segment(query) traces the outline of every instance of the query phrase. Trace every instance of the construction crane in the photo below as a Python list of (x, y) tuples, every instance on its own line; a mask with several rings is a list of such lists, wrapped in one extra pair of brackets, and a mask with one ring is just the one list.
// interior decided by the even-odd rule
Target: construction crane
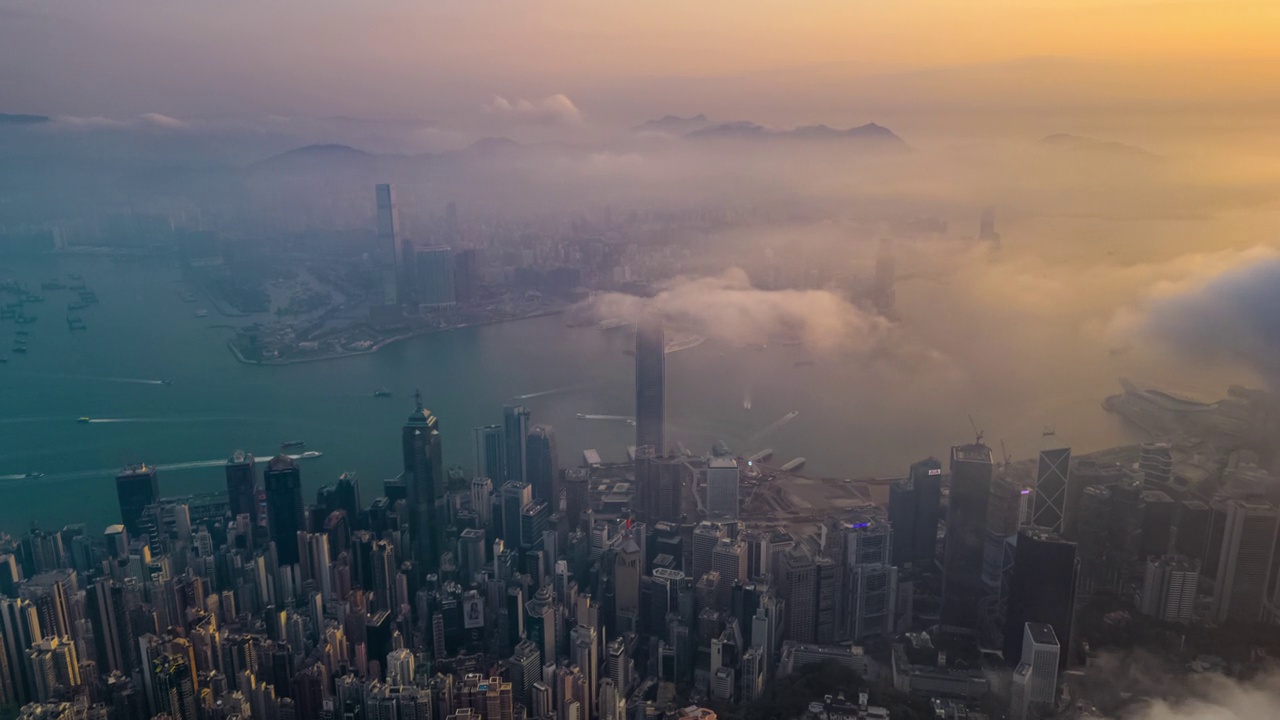
[(978, 429), (974, 420), (971, 414), (969, 414), (968, 418), (975, 435), (975, 445), (983, 445), (983, 440), (984, 436), (982, 431)]

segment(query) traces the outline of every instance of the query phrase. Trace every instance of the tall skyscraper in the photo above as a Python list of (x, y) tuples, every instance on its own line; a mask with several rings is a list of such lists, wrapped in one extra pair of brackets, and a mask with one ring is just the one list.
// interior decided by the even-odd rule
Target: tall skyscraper
[(738, 516), (739, 504), (739, 468), (736, 458), (710, 458), (707, 462), (706, 489), (706, 509), (709, 517), (717, 519), (736, 520)]
[(233, 518), (243, 514), (248, 514), (252, 523), (256, 515), (256, 494), (257, 486), (254, 462), (254, 457), (241, 450), (236, 450), (227, 463), (225, 471), (229, 510)]
[(680, 457), (660, 457), (654, 454), (652, 447), (638, 447), (634, 466), (639, 510), (648, 522), (653, 523), (661, 521), (680, 522), (684, 512), (684, 489), (691, 473)]
[(1027, 720), (1031, 707), (1052, 705), (1056, 698), (1058, 673), (1063, 652), (1052, 627), (1045, 624), (1028, 622), (1018, 636), (1021, 647), (1022, 660), (1015, 669), (1012, 682), (1010, 720)]
[(660, 317), (650, 315), (640, 321), (637, 328), (636, 343), (636, 373), (635, 377), (636, 403), (636, 448), (653, 447), (655, 454), (661, 456), (664, 450), (665, 394), (665, 337)]
[[(1066, 447), (1047, 447), (1039, 453), (1036, 477), (1033, 510), (1031, 524), (1037, 527), (1045, 528), (1054, 533), (1062, 533), (1070, 475), (1071, 449)], [(1056, 445), (1053, 434), (1049, 432), (1044, 435), (1045, 443), (1050, 446)]]
[(502, 515), (501, 522), (502, 538), (509, 549), (519, 549), (521, 534), (521, 514), (525, 507), (533, 500), (532, 488), (528, 483), (512, 481), (503, 485), (501, 489), (501, 505)]
[(300, 560), (297, 533), (306, 528), (299, 467), (290, 457), (282, 453), (269, 460), (264, 473), (264, 484), (267, 502), (268, 534), (271, 541), (275, 544), (278, 562), (281, 566), (297, 564)]
[(1076, 556), (1076, 546), (1043, 528), (1024, 528), (1018, 533), (1012, 577), (1009, 582), (1009, 596), (1004, 637), (1005, 660), (1015, 665), (1020, 661), (1023, 644), (1020, 630), (1029, 623), (1050, 625), (1063, 647), (1059, 661), (1064, 667), (1068, 658), (1071, 641), (1079, 563)]
[(141, 530), (139, 522), (146, 507), (155, 503), (159, 496), (158, 483), (155, 467), (144, 464), (127, 466), (116, 478), (116, 485), (122, 521), (131, 536), (137, 537)]
[(505, 481), (507, 453), (503, 429), (502, 425), (489, 425), (483, 427), (473, 428), (473, 435), (475, 450), (475, 477), (486, 478), (490, 479), (494, 484), (499, 485)]
[(1184, 557), (1176, 556), (1148, 557), (1144, 573), (1139, 609), (1143, 614), (1165, 622), (1189, 623), (1194, 615), (1199, 575), (1197, 564)]
[(1209, 618), (1218, 623), (1251, 623), (1261, 621), (1272, 568), (1279, 516), (1276, 507), (1267, 502), (1234, 499), (1214, 503), (1215, 523), (1221, 526), (1213, 529), (1210, 544), (1219, 548), (1214, 574), (1205, 576), (1213, 581), (1213, 594)]
[(507, 458), (505, 467), (506, 475), (502, 478), (492, 478), (496, 484), (510, 481), (527, 482), (527, 464), (526, 460), (527, 446), (527, 438), (529, 431), (530, 411), (522, 406), (504, 406), (504, 435), (507, 451)]
[(877, 517), (869, 517), (858, 521), (841, 523), (837, 530), (842, 534), (833, 541), (843, 543), (845, 589), (842, 594), (848, 605), (843, 614), (844, 625), (840, 636), (858, 643), (869, 637), (882, 637), (893, 633), (897, 590), (897, 569), (893, 564), (891, 536), (896, 536), (896, 528), (892, 528)]
[[(940, 460), (930, 457), (913, 464), (910, 468), (909, 475), (912, 485), (915, 503), (915, 510), (911, 558), (916, 569), (933, 569), (936, 565), (938, 529), (940, 514), (942, 467)], [(900, 563), (905, 562), (906, 558), (895, 557), (894, 561)]]
[(527, 482), (532, 486), (533, 496), (537, 499), (546, 501), (554, 507), (557, 505), (554, 496), (557, 485), (557, 476), (559, 471), (555, 431), (550, 425), (536, 425), (529, 433), (526, 443)]
[(990, 448), (977, 443), (951, 448), (951, 480), (944, 551), (942, 624), (966, 628), (977, 628), (981, 619), (978, 605), (984, 591), (982, 580), (986, 518), (993, 471)]
[(404, 269), (404, 245), (399, 234), (399, 217), (394, 188), (389, 184), (377, 184), (375, 190), (377, 213), (377, 239), (376, 252), (372, 254), (383, 279), (382, 287), (384, 304), (392, 305), (401, 303), (407, 300), (401, 295)]
[(809, 552), (801, 545), (795, 545), (784, 557), (783, 562), (781, 594), (787, 601), (786, 613), (789, 624), (787, 638), (798, 643), (816, 643), (817, 599), (817, 569)]
[(479, 297), (478, 257), (476, 249), (463, 249), (455, 252), (454, 261), (455, 289), (457, 303), (462, 304), (474, 303)]
[(420, 394), (415, 394), (416, 407), (402, 430), (402, 443), (404, 466), (404, 478), (408, 494), (409, 522), (414, 561), (420, 575), (436, 572), (439, 568), (440, 556), (444, 549), (444, 531), (447, 520), (445, 487), (447, 478), (445, 477), (440, 433), (436, 416), (423, 407)]

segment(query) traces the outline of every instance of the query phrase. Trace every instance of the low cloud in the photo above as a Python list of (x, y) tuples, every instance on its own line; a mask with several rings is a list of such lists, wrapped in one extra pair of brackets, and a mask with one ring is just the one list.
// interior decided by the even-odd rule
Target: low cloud
[(1271, 255), (1223, 272), (1192, 287), (1154, 299), (1147, 304), (1143, 328), (1155, 338), (1176, 351), (1196, 360), (1233, 362), (1246, 365), (1271, 378), (1280, 377), (1280, 257)]
[(173, 129), (184, 128), (188, 125), (181, 120), (165, 115), (157, 113), (146, 113), (139, 116), (139, 120), (145, 123), (159, 127)]
[(522, 123), (540, 125), (571, 124), (575, 125), (583, 123), (583, 116), (578, 107), (565, 94), (556, 94), (532, 101), (525, 99), (508, 99), (495, 94), (485, 106), (486, 111), (491, 114), (511, 118)]
[(838, 349), (865, 352), (875, 349), (888, 338), (892, 326), (884, 319), (862, 311), (836, 293), (820, 290), (764, 290), (753, 287), (745, 271), (733, 268), (718, 276), (695, 278), (682, 277), (665, 284), (654, 297), (644, 298), (618, 293), (603, 294), (589, 301), (588, 309), (600, 320), (618, 318), (634, 321), (654, 312), (673, 328), (684, 328), (702, 335), (732, 343), (759, 343), (776, 339), (799, 340), (813, 350), (822, 351)]

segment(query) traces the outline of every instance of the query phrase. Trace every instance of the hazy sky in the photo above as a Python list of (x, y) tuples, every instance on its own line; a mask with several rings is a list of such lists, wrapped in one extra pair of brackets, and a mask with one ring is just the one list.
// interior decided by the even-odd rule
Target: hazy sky
[[(645, 112), (686, 111), (701, 91), (682, 94), (674, 79), (749, 76), (804, 85), (867, 74), (1004, 62), (1035, 56), (1088, 60), (1075, 73), (1105, 90), (1114, 67), (1139, 68), (1124, 90), (1194, 100), (1199, 93), (1244, 99), (1280, 71), (1280, 3), (1266, 0), (629, 0), (236, 0), (177, 2), (147, 0), (0, 0), (0, 111), (95, 116), (158, 112), (173, 115), (299, 114), (462, 119), (484, 111), (493, 95), (534, 103), (563, 92), (588, 113), (608, 115), (622, 105)], [(770, 107), (769, 98), (734, 90), (731, 100), (745, 111)]]

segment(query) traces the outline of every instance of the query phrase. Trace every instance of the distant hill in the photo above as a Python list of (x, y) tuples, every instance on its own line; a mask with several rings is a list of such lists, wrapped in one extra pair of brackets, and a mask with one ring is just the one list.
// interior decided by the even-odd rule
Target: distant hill
[(695, 116), (685, 117), (670, 115), (647, 121), (632, 129), (635, 133), (659, 133), (682, 136), (707, 127), (713, 123), (702, 113)]
[(354, 166), (366, 167), (376, 164), (378, 156), (368, 152), (342, 144), (316, 144), (297, 148), (272, 156), (253, 164), (254, 170), (282, 170), (307, 169), (314, 165), (339, 162)]
[(872, 123), (848, 129), (839, 129), (824, 125), (804, 126), (792, 129), (773, 129), (748, 121), (739, 121), (711, 126), (689, 133), (686, 137), (693, 139), (746, 139), (751, 140), (852, 141), (865, 142), (888, 148), (907, 149), (907, 144), (888, 128)]
[(51, 117), (41, 115), (19, 114), (8, 114), (0, 113), (0, 127), (11, 126), (27, 126), (51, 122)]
[(1061, 133), (1044, 137), (1036, 143), (1040, 147), (1068, 152), (1087, 153), (1103, 156), (1120, 157), (1145, 160), (1154, 160), (1159, 159), (1158, 155), (1139, 147), (1114, 141), (1107, 141), (1083, 136)]

